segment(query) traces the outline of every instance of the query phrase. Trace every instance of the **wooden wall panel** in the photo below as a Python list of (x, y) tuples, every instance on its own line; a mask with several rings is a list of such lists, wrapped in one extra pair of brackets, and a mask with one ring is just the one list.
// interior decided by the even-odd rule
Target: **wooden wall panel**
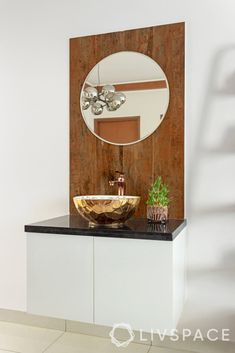
[[(70, 39), (70, 213), (77, 214), (72, 199), (74, 195), (95, 194), (114, 194), (117, 190), (110, 187), (108, 181), (114, 174), (114, 170), (123, 170), (126, 177), (128, 194), (141, 196), (141, 202), (136, 217), (146, 217), (146, 202), (148, 189), (158, 174), (169, 184), (171, 200), (170, 213), (170, 218), (184, 218), (184, 212), (184, 23), (173, 24), (112, 33)], [(141, 142), (128, 146), (119, 147), (100, 141), (87, 128), (83, 120), (80, 108), (80, 94), (83, 83), (87, 75), (96, 63), (107, 56), (119, 51), (136, 51), (148, 55), (162, 67), (168, 79), (170, 91), (170, 103), (166, 116), (158, 129), (150, 136)]]

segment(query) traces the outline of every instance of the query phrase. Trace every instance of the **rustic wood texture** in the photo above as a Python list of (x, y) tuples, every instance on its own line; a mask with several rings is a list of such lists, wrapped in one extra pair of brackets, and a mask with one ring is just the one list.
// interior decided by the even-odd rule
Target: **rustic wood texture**
[[(73, 204), (73, 196), (88, 194), (113, 194), (117, 192), (107, 183), (114, 175), (115, 170), (124, 171), (127, 183), (127, 194), (141, 196), (141, 202), (136, 217), (146, 217), (146, 203), (149, 186), (159, 174), (169, 186), (171, 201), (169, 213), (170, 218), (180, 219), (184, 217), (184, 23), (178, 23), (139, 29), (70, 39), (70, 213), (76, 214), (76, 210)], [(149, 56), (157, 62), (163, 69), (168, 79), (170, 91), (170, 103), (166, 116), (158, 129), (146, 139), (138, 143), (127, 146), (117, 146), (102, 142), (89, 131), (83, 120), (80, 108), (80, 95), (83, 83), (86, 77), (95, 64), (107, 56), (119, 51), (136, 51)]]

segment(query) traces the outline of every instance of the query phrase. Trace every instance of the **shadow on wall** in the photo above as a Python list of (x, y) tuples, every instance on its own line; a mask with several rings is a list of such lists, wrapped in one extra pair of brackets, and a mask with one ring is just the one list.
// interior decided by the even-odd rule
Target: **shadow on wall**
[[(226, 296), (226, 292), (228, 289), (228, 284), (230, 281), (235, 289), (235, 251), (232, 250), (227, 252), (221, 256), (220, 261), (217, 268), (212, 268), (210, 267), (206, 268), (204, 267), (200, 269), (194, 269), (196, 268), (190, 270), (190, 278), (187, 280), (194, 282), (200, 281), (200, 279), (205, 280), (206, 285), (206, 280), (210, 279), (213, 280), (213, 284), (218, 283), (223, 287), (219, 289), (220, 297), (224, 290)], [(207, 293), (211, 294), (211, 298), (215, 297), (214, 296), (214, 292), (213, 291), (209, 292)], [(201, 288), (201, 292), (205, 289)], [(209, 288), (206, 288), (206, 292), (207, 290)], [(234, 309), (235, 311), (235, 306)]]
[(235, 174), (235, 44), (219, 49), (212, 61), (205, 90), (194, 148), (190, 157), (187, 191), (187, 215), (189, 219), (188, 270), (188, 299), (179, 324), (179, 328), (186, 327), (193, 329), (201, 328), (205, 335), (207, 329), (214, 328), (230, 328), (232, 332), (231, 340), (235, 342), (235, 308), (234, 304), (235, 288)]
[(213, 208), (212, 206), (208, 207), (201, 207), (196, 211), (197, 217), (205, 217), (212, 216), (219, 217), (221, 214), (221, 216), (225, 214), (231, 213), (235, 215), (235, 201), (233, 205), (233, 203), (231, 204), (229, 203), (225, 205), (215, 205)]
[[(219, 147), (213, 149), (207, 151), (211, 153), (222, 154), (235, 154), (235, 126), (230, 126), (232, 127), (227, 127), (225, 132), (221, 143)], [(235, 97), (235, 92), (234, 94), (234, 99)]]
[(235, 251), (231, 250), (230, 252), (225, 253), (221, 258), (217, 268), (204, 267), (202, 268), (190, 270), (188, 296), (189, 300), (187, 301), (180, 321), (177, 328), (181, 334), (184, 328), (189, 328), (194, 335), (199, 328), (205, 338), (207, 336), (207, 332), (211, 329), (215, 329), (219, 331), (219, 339), (222, 339), (221, 335), (222, 329), (229, 329), (229, 340), (233, 342), (235, 341), (235, 308), (234, 303), (235, 281)]
[[(229, 336), (228, 338), (230, 342), (226, 342), (227, 345), (232, 344), (233, 341), (230, 339), (235, 329), (235, 311), (227, 310), (215, 310), (209, 313), (207, 312), (201, 313), (197, 309), (197, 311), (194, 315), (188, 316), (188, 320), (184, 322), (184, 326), (178, 325), (177, 329), (181, 335), (185, 328), (190, 328), (193, 336), (199, 328), (205, 338), (206, 338), (209, 330), (213, 329), (218, 330), (218, 339), (222, 341), (222, 329), (229, 330)], [(233, 352), (234, 350), (234, 344), (231, 349), (225, 350), (221, 350), (220, 353)], [(217, 322), (219, 316), (221, 320), (221, 325), (213, 324)], [(207, 350), (211, 352), (213, 348), (210, 341), (210, 350)], [(189, 319), (193, 316), (193, 320)], [(217, 349), (215, 352), (219, 352)]]
[[(220, 155), (235, 155), (235, 45), (231, 45), (223, 48), (218, 51), (212, 63), (201, 112), (201, 116), (196, 137), (195, 145), (190, 164), (188, 179), (188, 190), (189, 194), (188, 201), (188, 214), (195, 216), (195, 212), (200, 212), (200, 216), (204, 213), (198, 207), (194, 208), (194, 193), (200, 171), (201, 165), (205, 157), (211, 156), (220, 158), (224, 157)], [(205, 209), (206, 213), (235, 212), (235, 200), (234, 205), (228, 204)], [(214, 123), (221, 127), (220, 136), (217, 136), (217, 141), (214, 140), (208, 143), (208, 133)], [(218, 170), (215, 170), (215, 178), (218, 177)], [(234, 183), (231, 187), (233, 189)]]

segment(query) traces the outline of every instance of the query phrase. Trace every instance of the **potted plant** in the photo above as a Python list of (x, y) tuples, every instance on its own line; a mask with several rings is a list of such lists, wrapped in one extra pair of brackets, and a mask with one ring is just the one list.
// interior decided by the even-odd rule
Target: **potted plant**
[(168, 185), (164, 183), (163, 182), (161, 176), (158, 176), (148, 192), (147, 209), (147, 218), (149, 222), (157, 222), (164, 223), (167, 221), (168, 217), (168, 206), (170, 202), (169, 197), (169, 192)]

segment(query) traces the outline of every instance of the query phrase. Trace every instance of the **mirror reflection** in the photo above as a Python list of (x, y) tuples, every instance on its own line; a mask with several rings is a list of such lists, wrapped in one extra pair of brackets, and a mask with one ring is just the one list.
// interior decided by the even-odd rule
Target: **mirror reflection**
[(119, 145), (125, 145), (135, 143), (146, 138), (156, 130), (164, 119), (169, 103), (169, 85), (165, 74), (159, 65), (151, 58), (141, 53), (128, 51), (126, 52), (118, 52), (107, 57), (95, 65), (88, 75), (83, 85), (80, 100), (81, 109), (84, 120), (87, 126), (94, 135), (106, 142)]

